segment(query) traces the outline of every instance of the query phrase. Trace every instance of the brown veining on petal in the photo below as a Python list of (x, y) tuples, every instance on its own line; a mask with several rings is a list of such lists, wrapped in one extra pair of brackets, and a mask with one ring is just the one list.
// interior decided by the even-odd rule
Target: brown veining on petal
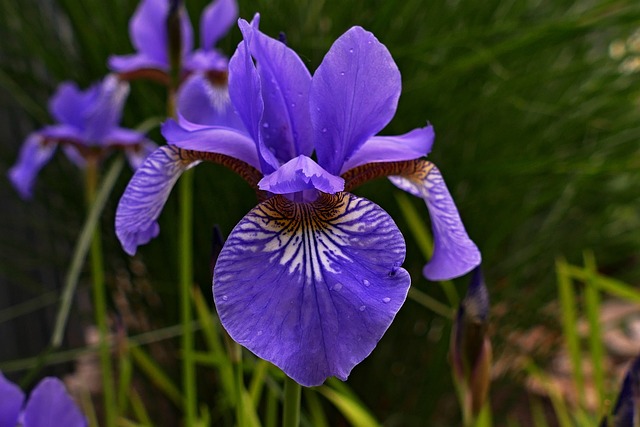
[(255, 191), (260, 201), (267, 199), (268, 193), (258, 188), (258, 183), (263, 177), (262, 173), (257, 169), (245, 162), (236, 158), (222, 154), (183, 149), (169, 144), (170, 149), (176, 153), (185, 164), (189, 164), (198, 161), (207, 161), (222, 165), (236, 173), (248, 183)]
[(423, 181), (434, 166), (432, 163), (424, 159), (414, 159), (414, 160), (390, 162), (371, 163), (359, 166), (349, 170), (342, 174), (342, 178), (345, 179), (345, 191), (350, 191), (359, 186), (367, 182), (381, 177), (394, 176), (402, 176), (415, 181), (419, 182)]

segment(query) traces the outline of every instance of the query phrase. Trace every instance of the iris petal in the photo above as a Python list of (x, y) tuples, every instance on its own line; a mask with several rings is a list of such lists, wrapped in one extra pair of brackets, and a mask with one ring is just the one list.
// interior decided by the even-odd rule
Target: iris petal
[(30, 135), (22, 146), (17, 163), (8, 171), (8, 176), (15, 188), (23, 199), (30, 199), (32, 196), (32, 191), (35, 179), (40, 170), (51, 158), (56, 149), (56, 144), (50, 143), (45, 143), (41, 135), (35, 133)]
[(376, 134), (387, 125), (395, 113), (401, 90), (401, 82), (400, 73), (387, 48), (376, 39), (374, 35), (359, 27), (353, 27), (337, 39), (314, 74), (310, 95), (310, 111), (315, 134), (315, 145), (319, 164), (332, 173), (337, 175), (341, 172), (343, 164), (372, 136)]
[(123, 107), (129, 92), (129, 84), (117, 78), (115, 75), (111, 74), (104, 78), (103, 81), (97, 84), (98, 90), (97, 94), (89, 109), (84, 112), (84, 117), (86, 118), (83, 139), (90, 142), (103, 143), (111, 130), (117, 126), (121, 119)]
[(55, 93), (49, 102), (49, 111), (57, 122), (72, 126), (77, 129), (82, 129), (84, 126), (84, 117), (85, 113), (91, 106), (98, 92), (98, 87), (95, 85), (85, 91), (80, 90), (74, 82), (65, 82), (60, 84)]
[[(167, 71), (169, 66), (168, 59), (168, 40), (166, 24), (170, 3), (166, 0), (142, 0), (129, 23), (129, 31), (132, 44), (138, 52), (136, 55), (118, 56), (112, 56), (109, 60), (109, 67), (118, 72), (127, 72), (147, 68), (155, 68)], [(193, 31), (186, 10), (182, 7), (180, 19), (181, 29), (182, 52), (186, 53), (191, 51), (193, 47)]]
[(399, 161), (416, 159), (427, 155), (431, 150), (435, 135), (432, 126), (429, 125), (423, 128), (419, 128), (400, 136), (375, 136), (366, 141), (363, 146), (359, 149), (344, 163), (341, 173), (353, 168), (369, 163)]
[(322, 384), (330, 375), (345, 380), (354, 366), (370, 354), (390, 324), (406, 298), (410, 282), (408, 272), (400, 267), (405, 257), (405, 242), (399, 230), (389, 215), (376, 204), (343, 191), (335, 195), (322, 195), (313, 203), (295, 203), (282, 196), (276, 196), (260, 204), (244, 217), (231, 233), (216, 263), (213, 288), (215, 303), (222, 323), (232, 338), (262, 358), (272, 362), (301, 385), (310, 386)]
[(267, 149), (262, 139), (259, 127), (264, 110), (264, 104), (262, 98), (260, 78), (252, 60), (245, 42), (243, 41), (238, 46), (229, 63), (229, 96), (247, 131), (255, 143), (260, 159), (261, 170), (265, 174), (271, 173), (279, 167), (279, 163), (274, 154)]
[(195, 73), (182, 84), (177, 97), (177, 102), (178, 112), (182, 118), (191, 123), (200, 125), (213, 126), (219, 125), (241, 129), (244, 129), (240, 119), (231, 103), (228, 91), (228, 86), (224, 84), (215, 85), (210, 82), (203, 73)]
[(265, 144), (275, 155), (278, 160), (283, 163), (299, 155), (310, 156), (313, 149), (312, 131), (308, 101), (311, 78), (309, 71), (298, 55), (283, 43), (267, 36), (257, 29), (257, 20), (250, 25), (244, 20), (240, 20), (239, 25), (250, 52), (257, 63), (257, 70), (260, 76), (261, 91), (264, 107), (260, 130)]
[(241, 160), (250, 165), (259, 168), (260, 164), (257, 154), (254, 141), (246, 134), (236, 129), (221, 126), (209, 127), (198, 130), (190, 131), (183, 128), (171, 119), (162, 125), (162, 133), (168, 143), (184, 149), (206, 152), (222, 154)]
[(157, 220), (176, 181), (184, 171), (197, 164), (200, 160), (185, 157), (182, 150), (173, 146), (162, 146), (152, 153), (136, 171), (126, 188), (117, 208), (115, 222), (116, 233), (124, 249), (128, 254), (133, 255), (139, 245), (145, 244), (158, 235), (159, 227)]
[(201, 41), (201, 45), (203, 49), (208, 50), (212, 48), (222, 36), (226, 34), (235, 23), (238, 15), (238, 7), (235, 0), (217, 0), (212, 2), (203, 10), (200, 21)]
[(424, 200), (430, 213), (434, 238), (434, 250), (432, 258), (424, 268), (423, 273), (429, 280), (448, 280), (465, 274), (481, 263), (481, 256), (479, 250), (467, 234), (456, 207), (439, 170), (430, 162), (425, 161), (422, 170), (410, 177), (394, 176), (388, 178), (398, 187)]
[(258, 184), (259, 188), (266, 191), (277, 194), (283, 194), (294, 193), (314, 189), (325, 193), (334, 194), (344, 190), (344, 179), (330, 174), (308, 157), (301, 155), (283, 165), (275, 172), (263, 178)]
[(13, 427), (17, 426), (20, 410), (22, 407), (24, 399), (24, 394), (20, 388), (15, 384), (6, 379), (0, 371), (0, 396), (3, 396), (0, 400), (0, 427)]
[(48, 427), (54, 424), (59, 426), (72, 427), (84, 427), (88, 425), (87, 421), (67, 392), (62, 382), (56, 378), (49, 377), (42, 380), (32, 392), (25, 407), (23, 417), (23, 427)]

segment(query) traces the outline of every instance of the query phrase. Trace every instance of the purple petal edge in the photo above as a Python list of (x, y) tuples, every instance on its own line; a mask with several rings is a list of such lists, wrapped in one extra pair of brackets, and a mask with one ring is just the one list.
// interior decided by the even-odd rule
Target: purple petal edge
[(425, 162), (425, 169), (419, 177), (411, 177), (393, 176), (389, 178), (392, 183), (401, 189), (423, 199), (428, 207), (431, 220), (434, 240), (434, 254), (422, 271), (425, 277), (434, 281), (449, 280), (466, 274), (481, 263), (481, 254), (474, 242), (470, 239), (465, 229), (454, 202), (447, 188), (440, 171), (430, 162)]
[(373, 202), (343, 192), (332, 196), (324, 195), (312, 203), (295, 203), (281, 196), (272, 197), (255, 208), (241, 220), (231, 233), (216, 263), (213, 284), (214, 299), (221, 322), (232, 338), (260, 357), (273, 363), (297, 382), (305, 386), (318, 386), (332, 375), (345, 381), (351, 370), (372, 352), (404, 302), (410, 285), (410, 276), (402, 267), (406, 250), (403, 237), (390, 216)]

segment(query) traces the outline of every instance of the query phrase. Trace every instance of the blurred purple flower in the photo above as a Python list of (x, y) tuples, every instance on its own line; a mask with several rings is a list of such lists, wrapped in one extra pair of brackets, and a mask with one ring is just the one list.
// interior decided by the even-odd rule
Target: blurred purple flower
[(601, 422), (600, 427), (634, 427), (640, 425), (640, 356), (633, 360), (624, 378), (621, 390), (612, 413), (610, 417), (605, 417)]
[[(142, 0), (129, 23), (129, 31), (132, 43), (137, 52), (131, 55), (109, 57), (108, 65), (112, 70), (121, 74), (138, 73), (148, 71), (159, 71), (166, 74), (169, 69), (169, 37), (167, 29), (167, 20), (170, 9), (170, 0)], [(193, 30), (188, 16), (182, 4), (178, 6), (180, 10), (181, 48), (183, 69), (188, 72), (195, 71), (226, 71), (228, 61), (214, 46), (228, 31), (235, 22), (238, 14), (238, 8), (235, 0), (215, 0), (204, 9), (200, 22), (200, 49), (193, 50)]]
[(19, 425), (23, 427), (50, 427), (54, 422), (56, 426), (75, 427), (84, 427), (89, 424), (73, 400), (66, 391), (64, 385), (59, 379), (52, 377), (44, 378), (32, 391), (29, 398), (25, 404), (25, 396), (18, 386), (8, 380), (0, 372), (0, 427), (15, 427)]
[(22, 146), (17, 163), (9, 170), (8, 177), (21, 196), (26, 199), (31, 198), (33, 185), (40, 170), (51, 158), (57, 146), (61, 146), (67, 156), (80, 167), (84, 167), (86, 159), (90, 157), (103, 158), (111, 149), (124, 149), (132, 168), (136, 169), (156, 146), (139, 132), (119, 127), (123, 107), (129, 91), (128, 84), (119, 80), (115, 75), (109, 75), (83, 92), (72, 82), (63, 82), (49, 102), (49, 111), (58, 123), (54, 125), (47, 126), (29, 135)]
[[(436, 242), (435, 255), (424, 271), (433, 279), (450, 278), (464, 274), (480, 263), (480, 254), (467, 235), (440, 174), (433, 164), (420, 158), (429, 153), (434, 137), (431, 125), (400, 136), (375, 136), (394, 116), (401, 89), (400, 74), (388, 50), (372, 34), (357, 26), (349, 30), (335, 42), (312, 78), (301, 59), (284, 44), (259, 32), (257, 16), (252, 25), (243, 20), (238, 21), (244, 38), (229, 63), (229, 98), (243, 126), (190, 122), (183, 113), (178, 123), (170, 120), (161, 129), (169, 144), (155, 151), (133, 177), (121, 199), (116, 215), (116, 231), (125, 251), (131, 254), (159, 233), (157, 219), (172, 188), (182, 172), (204, 160), (218, 162), (239, 173), (257, 192), (262, 202), (242, 219), (230, 234), (215, 265), (213, 290), (216, 306), (222, 322), (232, 338), (262, 358), (271, 361), (299, 383), (307, 386), (320, 385), (330, 375), (345, 380), (352, 368), (370, 354), (404, 302), (411, 281), (407, 271), (401, 267), (405, 257), (405, 241), (391, 217), (376, 204), (347, 192), (356, 186), (375, 177), (394, 175), (393, 183), (425, 200), (431, 213)], [(206, 102), (193, 101), (188, 109), (206, 108)], [(310, 158), (315, 149), (317, 162)]]

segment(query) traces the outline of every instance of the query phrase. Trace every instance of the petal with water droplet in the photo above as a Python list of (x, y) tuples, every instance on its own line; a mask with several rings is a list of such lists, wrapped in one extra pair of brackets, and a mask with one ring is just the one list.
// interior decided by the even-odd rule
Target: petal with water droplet
[(353, 367), (369, 355), (390, 324), (406, 298), (410, 282), (408, 272), (400, 267), (405, 257), (405, 244), (402, 235), (389, 215), (373, 202), (344, 192), (333, 195), (323, 194), (313, 203), (296, 203), (282, 196), (276, 196), (262, 203), (247, 214), (231, 233), (219, 257), (215, 268), (213, 289), (216, 306), (222, 323), (232, 338), (262, 358), (272, 362), (301, 385), (310, 386), (322, 384), (330, 375), (346, 380)]

